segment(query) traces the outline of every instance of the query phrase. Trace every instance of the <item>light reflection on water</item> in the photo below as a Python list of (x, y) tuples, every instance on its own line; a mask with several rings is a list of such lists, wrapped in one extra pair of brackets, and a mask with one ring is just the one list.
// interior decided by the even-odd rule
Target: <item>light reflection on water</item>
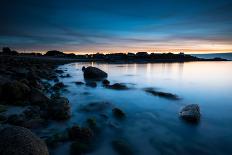
[[(138, 155), (165, 154), (232, 154), (232, 121), (232, 74), (231, 70), (232, 66), (232, 62), (191, 62), (187, 63), (165, 63), (131, 64), (111, 64), (89, 63), (75, 63), (62, 66), (60, 68), (67, 68), (67, 72), (73, 77), (59, 79), (68, 85), (68, 91), (63, 94), (68, 97), (72, 106), (72, 110), (73, 114), (71, 119), (64, 123), (53, 124), (49, 128), (64, 128), (73, 124), (79, 124), (84, 125), (85, 120), (90, 117), (96, 117), (98, 123), (102, 126), (98, 149), (91, 154), (95, 155), (112, 154), (116, 154), (112, 149), (110, 144), (113, 139), (121, 137), (127, 140)], [(72, 82), (79, 81), (84, 81), (81, 69), (83, 65), (88, 66), (95, 66), (107, 72), (111, 83), (118, 82), (125, 83), (134, 89), (123, 91), (104, 89), (99, 81), (97, 89), (84, 86), (77, 86)], [(84, 113), (79, 110), (80, 105), (84, 105), (92, 101), (107, 101), (112, 103), (114, 107), (119, 107), (128, 115), (124, 121), (118, 121), (113, 118), (111, 113), (111, 109), (108, 109), (103, 112), (109, 116), (109, 120), (118, 125), (119, 129), (115, 130), (105, 125), (109, 122), (103, 120), (99, 117), (99, 113)], [(178, 114), (181, 107), (190, 103), (196, 103), (200, 105), (202, 114), (201, 122), (197, 125), (188, 124), (179, 119)], [(152, 87), (166, 92), (170, 92), (179, 95), (182, 99), (179, 101), (174, 101), (152, 96), (144, 92), (142, 88)], [(67, 153), (67, 148), (66, 145), (54, 151), (54, 154), (62, 154)], [(85, 92), (89, 92), (86, 96)]]

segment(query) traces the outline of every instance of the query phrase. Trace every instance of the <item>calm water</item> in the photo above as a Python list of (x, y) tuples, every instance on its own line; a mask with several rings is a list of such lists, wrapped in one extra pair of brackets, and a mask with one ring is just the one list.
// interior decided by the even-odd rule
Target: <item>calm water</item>
[[(74, 124), (79, 124), (84, 126), (87, 118), (92, 117), (96, 118), (98, 124), (101, 130), (97, 142), (97, 149), (90, 155), (116, 155), (111, 146), (111, 141), (115, 139), (125, 139), (137, 155), (190, 154), (203, 154), (207, 155), (220, 154), (232, 154), (232, 69), (232, 62), (191, 62), (187, 63), (171, 63), (139, 64), (109, 64), (87, 63), (76, 63), (65, 65), (60, 67), (72, 76), (71, 78), (60, 78), (68, 87), (64, 94), (69, 99), (72, 106), (72, 118), (67, 122), (52, 124), (42, 132), (52, 132), (61, 130)], [(95, 66), (107, 72), (109, 80), (113, 83), (117, 82), (124, 83), (133, 89), (122, 91), (105, 89), (99, 82), (97, 88), (86, 87), (85, 85), (77, 86), (72, 82), (79, 81), (84, 81), (81, 69), (82, 65), (89, 66)], [(111, 107), (99, 112), (88, 113), (80, 111), (80, 107), (93, 101), (106, 101), (110, 102), (112, 107), (117, 107), (123, 110), (126, 114), (126, 119), (122, 121), (118, 121), (112, 117)], [(179, 119), (178, 113), (182, 106), (193, 103), (200, 104), (202, 116), (201, 121), (198, 125), (189, 124)], [(152, 87), (158, 90), (176, 94), (182, 98), (179, 102), (153, 96), (143, 91), (143, 89), (148, 87)], [(69, 143), (67, 143), (52, 151), (53, 154), (61, 155), (68, 154)], [(99, 114), (105, 114), (110, 117), (107, 119), (103, 119)], [(113, 124), (118, 128), (113, 128), (108, 124)]]

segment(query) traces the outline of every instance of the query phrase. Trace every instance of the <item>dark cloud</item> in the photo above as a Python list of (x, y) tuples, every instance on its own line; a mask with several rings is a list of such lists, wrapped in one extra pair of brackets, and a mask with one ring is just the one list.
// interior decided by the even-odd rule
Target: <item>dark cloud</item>
[(232, 2), (229, 0), (211, 1), (213, 0), (152, 0), (148, 1), (136, 0), (84, 0), (71, 0), (67, 1), (61, 0), (42, 0), (38, 1), (26, 0), (2, 0), (0, 3), (1, 7), (0, 12), (1, 25), (0, 26), (0, 46), (10, 46), (19, 49), (32, 50), (30, 49), (45, 50), (53, 48), (67, 50), (91, 50), (103, 48), (111, 49), (115, 47), (121, 49), (126, 48), (128, 49), (138, 47), (153, 46), (158, 47), (167, 43), (167, 46), (174, 46), (174, 42), (179, 46), (183, 40), (190, 41), (202, 41), (220, 44), (232, 44)]

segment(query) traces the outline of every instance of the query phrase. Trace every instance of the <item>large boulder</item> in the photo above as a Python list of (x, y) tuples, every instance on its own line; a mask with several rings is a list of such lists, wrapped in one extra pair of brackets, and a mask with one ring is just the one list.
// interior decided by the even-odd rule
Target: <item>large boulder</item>
[(188, 105), (181, 109), (180, 113), (180, 117), (187, 121), (192, 122), (198, 122), (200, 119), (201, 114), (200, 113), (200, 109), (199, 105), (195, 104), (192, 104)]
[(103, 71), (98, 68), (89, 66), (90, 67), (85, 68), (84, 66), (82, 69), (84, 73), (84, 78), (89, 79), (96, 79), (98, 80), (106, 78), (108, 76), (106, 72)]
[(51, 101), (49, 102), (48, 109), (48, 113), (50, 118), (56, 120), (65, 120), (69, 118), (70, 118), (71, 114), (71, 108), (69, 102), (70, 101), (66, 98), (64, 97), (54, 96), (56, 97), (52, 97)]
[(0, 135), (0, 154), (3, 155), (48, 155), (49, 153), (46, 144), (38, 137), (29, 130), (23, 127), (11, 126), (12, 127), (7, 127), (1, 130)]
[(23, 101), (28, 99), (30, 93), (30, 89), (26, 84), (16, 81), (12, 81), (14, 82), (8, 82), (2, 85), (2, 94), (3, 98), (7, 101)]

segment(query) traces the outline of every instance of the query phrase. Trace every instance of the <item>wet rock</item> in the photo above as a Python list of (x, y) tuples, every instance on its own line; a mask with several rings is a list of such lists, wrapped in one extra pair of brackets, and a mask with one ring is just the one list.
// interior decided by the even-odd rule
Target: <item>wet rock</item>
[(198, 122), (200, 119), (201, 114), (200, 113), (200, 109), (199, 105), (195, 104), (191, 104), (189, 105), (188, 105), (181, 109), (181, 110), (179, 114), (180, 114), (180, 117), (189, 122)]
[(165, 92), (157, 91), (152, 88), (145, 88), (144, 91), (153, 95), (156, 96), (168, 99), (173, 100), (179, 100), (180, 98), (175, 94)]
[(94, 130), (98, 127), (97, 126), (96, 118), (88, 118), (86, 121), (89, 127)]
[(65, 87), (64, 83), (63, 82), (59, 82), (55, 84), (52, 88), (54, 90), (59, 90)]
[(29, 130), (23, 127), (11, 126), (12, 127), (7, 127), (0, 132), (0, 154), (3, 155), (48, 155), (49, 153), (46, 144), (38, 137)]
[(87, 142), (87, 144), (82, 142), (77, 141), (73, 142), (70, 146), (70, 154), (73, 155), (80, 155), (85, 154), (91, 152), (92, 148), (91, 147)]
[(65, 120), (69, 118), (70, 118), (71, 114), (71, 109), (68, 99), (64, 97), (53, 97), (49, 103), (48, 107), (48, 111), (49, 117), (55, 120)]
[(93, 82), (88, 82), (87, 81), (86, 86), (93, 87), (93, 88), (97, 87), (97, 83), (92, 81)]
[(102, 81), (102, 83), (104, 86), (108, 86), (110, 83), (110, 81), (106, 79)]
[(49, 98), (43, 93), (39, 90), (34, 88), (31, 89), (30, 98), (30, 103), (33, 105), (39, 105), (37, 106), (43, 107), (47, 106), (48, 102), (49, 102)]
[(134, 153), (133, 151), (127, 143), (123, 140), (116, 140), (112, 141), (112, 146), (115, 151), (120, 155), (133, 155)]
[(80, 81), (75, 82), (76, 85), (83, 85), (84, 83)]
[(81, 111), (88, 112), (98, 112), (103, 111), (111, 107), (112, 106), (111, 103), (107, 102), (92, 102), (86, 105), (82, 105), (80, 108)]
[(107, 77), (107, 73), (103, 71), (98, 68), (89, 66), (90, 67), (85, 68), (82, 68), (82, 69), (84, 73), (84, 78), (89, 79), (97, 79), (97, 80), (99, 79), (103, 79)]
[(58, 69), (54, 71), (59, 74), (61, 74), (65, 72), (62, 70)]
[(12, 81), (14, 82), (8, 82), (4, 84), (3, 83), (2, 90), (2, 98), (3, 96), (4, 100), (9, 101), (8, 103), (12, 104), (16, 104), (16, 102), (20, 101), (24, 101), (28, 99), (30, 93), (30, 89), (26, 84), (16, 81)]
[(114, 116), (117, 118), (121, 119), (125, 117), (125, 113), (120, 109), (118, 108), (114, 108), (112, 111)]
[(13, 125), (22, 126), (22, 125), (25, 121), (25, 119), (23, 115), (13, 114), (9, 116), (8, 117), (6, 123)]
[(82, 128), (77, 125), (75, 125), (71, 127), (68, 131), (69, 138), (72, 140), (79, 141), (77, 140), (84, 142), (90, 142), (93, 137), (94, 134), (93, 133), (91, 129), (89, 128)]
[(30, 119), (26, 121), (23, 122), (20, 126), (30, 129), (36, 129), (41, 128), (47, 125), (47, 124), (44, 119), (40, 118), (33, 118), (35, 119)]
[(64, 132), (56, 133), (49, 137), (45, 140), (47, 145), (50, 147), (55, 147), (61, 142), (65, 142), (69, 140), (68, 134), (65, 130)]
[(29, 107), (25, 110), (23, 112), (24, 117), (28, 119), (39, 118), (40, 118), (40, 116), (41, 112), (40, 114), (41, 111), (39, 106), (31, 106)]
[(121, 83), (114, 83), (116, 84), (106, 86), (106, 88), (117, 90), (125, 90), (129, 89), (127, 86)]

